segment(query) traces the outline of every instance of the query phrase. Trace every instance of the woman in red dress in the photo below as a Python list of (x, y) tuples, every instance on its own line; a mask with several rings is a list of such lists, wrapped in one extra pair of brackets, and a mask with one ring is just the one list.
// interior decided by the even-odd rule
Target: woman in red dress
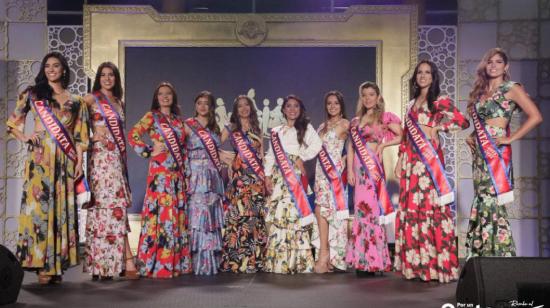
[[(465, 129), (469, 127), (469, 123), (465, 117), (452, 103), (448, 97), (439, 97), (439, 77), (436, 65), (424, 59), (416, 67), (411, 82), (414, 93), (406, 114), (405, 123), (409, 119), (417, 123), (417, 133), (425, 136), (426, 143), (422, 149), (431, 149), (431, 158), (438, 157), (441, 164), (428, 165), (417, 149), (415, 141), (409, 136), (412, 131), (406, 123), (404, 137), (399, 150), (399, 158), (395, 171), (396, 177), (400, 178), (400, 188), (399, 207), (396, 215), (395, 268), (401, 271), (406, 279), (418, 278), (424, 281), (437, 280), (441, 282), (449, 282), (458, 278), (458, 262), (454, 220), (450, 208), (449, 202), (440, 196), (429, 170), (444, 170), (444, 162), (439, 140), (439, 132), (447, 132), (453, 129)], [(452, 199), (452, 188), (448, 198)]]

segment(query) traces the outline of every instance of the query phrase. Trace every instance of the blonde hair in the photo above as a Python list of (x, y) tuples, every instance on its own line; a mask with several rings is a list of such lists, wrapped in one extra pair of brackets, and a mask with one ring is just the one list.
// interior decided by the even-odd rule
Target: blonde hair
[[(468, 104), (468, 108), (474, 105), (479, 98), (484, 94), (487, 89), (489, 85), (489, 77), (487, 76), (486, 69), (488, 63), (491, 58), (496, 55), (500, 55), (507, 66), (508, 62), (508, 57), (506, 53), (503, 49), (499, 48), (492, 48), (485, 53), (482, 59), (478, 65), (476, 71), (476, 79), (474, 83), (473, 88), (469, 95)], [(504, 81), (510, 81), (510, 75), (506, 69), (504, 76)]]
[(385, 102), (381, 94), (380, 95), (380, 90), (377, 84), (373, 82), (368, 81), (362, 83), (359, 87), (359, 96), (356, 109), (356, 116), (360, 118), (367, 113), (367, 108), (363, 104), (361, 99), (362, 95), (362, 89), (372, 88), (376, 93), (378, 97), (378, 100), (374, 108), (372, 116), (367, 120), (367, 124), (379, 123), (385, 111)]

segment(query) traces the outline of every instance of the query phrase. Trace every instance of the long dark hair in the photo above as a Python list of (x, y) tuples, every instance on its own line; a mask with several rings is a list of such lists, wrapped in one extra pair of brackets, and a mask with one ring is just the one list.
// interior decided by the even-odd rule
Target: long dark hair
[(158, 95), (160, 88), (164, 87), (168, 87), (171, 90), (173, 97), (172, 105), (170, 107), (170, 113), (176, 116), (180, 116), (181, 112), (178, 104), (177, 95), (173, 85), (168, 82), (161, 82), (156, 88), (153, 95), (152, 103), (150, 111), (159, 111), (160, 109), (160, 104), (158, 100)]
[(118, 100), (122, 100), (123, 94), (123, 89), (121, 83), (120, 73), (116, 65), (111, 62), (104, 62), (99, 65), (97, 70), (92, 90), (93, 92), (98, 91), (101, 89), (100, 79), (102, 72), (104, 68), (109, 68), (112, 70), (115, 77), (115, 83), (112, 89), (113, 96), (117, 98)]
[(57, 52), (51, 52), (45, 55), (41, 63), (40, 69), (35, 79), (35, 86), (29, 86), (24, 92), (30, 91), (34, 98), (39, 99), (46, 99), (55, 106), (59, 107), (58, 103), (53, 102), (53, 89), (49, 84), (45, 72), (45, 67), (46, 63), (50, 58), (54, 58), (58, 59), (61, 64), (63, 68), (63, 73), (61, 77), (61, 86), (66, 90), (70, 82), (71, 72), (66, 59), (61, 53)]
[[(304, 145), (304, 139), (308, 124), (310, 123), (310, 119), (305, 115), (305, 107), (301, 99), (295, 95), (291, 94), (286, 96), (283, 102), (282, 107), (283, 110), (290, 99), (296, 100), (299, 104), (300, 109), (300, 113), (298, 117), (294, 123), (294, 126), (297, 132), (298, 141), (300, 145)], [(283, 111), (283, 113), (286, 120), (286, 116)]]
[[(207, 98), (209, 105), (208, 119), (207, 126), (208, 129), (214, 132), (218, 135), (220, 135), (220, 130), (218, 124), (216, 123), (215, 110), (215, 98), (210, 91), (202, 91), (195, 97), (194, 101), (195, 105), (200, 98)], [(198, 114), (195, 110), (195, 118)]]
[(242, 130), (242, 126), (240, 118), (238, 114), (238, 105), (240, 100), (245, 100), (247, 103), (250, 109), (249, 123), (253, 133), (261, 137), (261, 131), (258, 118), (256, 109), (252, 101), (248, 96), (244, 95), (240, 95), (235, 98), (230, 119), (232, 126), (233, 131)]
[(345, 107), (344, 98), (342, 93), (336, 90), (332, 90), (332, 91), (327, 92), (324, 97), (324, 99), (325, 113), (326, 113), (324, 125), (321, 131), (319, 131), (323, 134), (327, 132), (328, 126), (328, 121), (331, 117), (328, 111), (328, 107), (327, 106), (329, 97), (334, 96), (335, 96), (341, 109), (340, 111), (342, 119), (347, 119), (346, 114)]
[(428, 90), (427, 98), (428, 106), (431, 113), (435, 112), (434, 103), (438, 98), (440, 93), (440, 89), (439, 74), (437, 66), (432, 61), (426, 60), (422, 60), (417, 64), (409, 83), (411, 92), (410, 93), (411, 99), (416, 99), (420, 95), (421, 91), (416, 82), (417, 75), (419, 68), (422, 64), (427, 64), (431, 67), (432, 83)]

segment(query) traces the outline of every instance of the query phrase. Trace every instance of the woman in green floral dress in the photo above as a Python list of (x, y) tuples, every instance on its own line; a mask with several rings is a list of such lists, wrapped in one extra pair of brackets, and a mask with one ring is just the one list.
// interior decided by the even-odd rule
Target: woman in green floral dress
[[(475, 110), (485, 124), (485, 128), (494, 143), (501, 151), (507, 147), (514, 141), (520, 139), (536, 126), (542, 122), (542, 117), (538, 109), (520, 84), (511, 81), (508, 72), (509, 65), (506, 53), (497, 47), (486, 52), (477, 69), (477, 76), (473, 89), (470, 94), (468, 107), (470, 111)], [(475, 256), (516, 256), (515, 246), (504, 202), (498, 202), (497, 195), (490, 170), (483, 156), (474, 131), (467, 141), (472, 151), (473, 159), (473, 175), (475, 195), (472, 206), (466, 244), (468, 251), (468, 257)], [(508, 127), (513, 113), (518, 107), (527, 115), (527, 119), (518, 130), (511, 134), (508, 133)], [(507, 171), (507, 175), (513, 182), (512, 163)]]

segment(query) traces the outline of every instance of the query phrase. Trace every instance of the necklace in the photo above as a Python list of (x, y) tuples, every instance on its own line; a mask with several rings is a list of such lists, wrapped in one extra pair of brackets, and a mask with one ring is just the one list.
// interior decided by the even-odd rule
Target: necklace
[(342, 118), (340, 117), (339, 116), (338, 120), (332, 120), (332, 119), (327, 121), (327, 125), (329, 128), (333, 128), (335, 127), (341, 122)]

